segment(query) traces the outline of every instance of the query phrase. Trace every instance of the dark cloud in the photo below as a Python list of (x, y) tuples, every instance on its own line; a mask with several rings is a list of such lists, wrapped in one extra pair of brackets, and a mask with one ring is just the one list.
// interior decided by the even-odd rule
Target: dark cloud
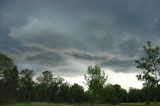
[(135, 68), (136, 66), (136, 65), (133, 59), (129, 60), (131, 59), (128, 60), (124, 58), (123, 59), (117, 58), (112, 58), (108, 60), (107, 60), (100, 64), (104, 67), (108, 67), (114, 69), (115, 72), (137, 72), (136, 70), (132, 71), (134, 70), (129, 70)]
[(136, 54), (140, 53), (139, 46), (140, 48), (140, 46), (139, 42), (133, 39), (128, 39), (130, 40), (125, 41), (119, 45), (119, 47), (121, 55), (126, 55), (132, 57), (136, 56)]
[(60, 66), (59, 65), (63, 66), (65, 63), (65, 58), (60, 55), (60, 53), (52, 52), (44, 52), (46, 53), (42, 53), (31, 56), (26, 57), (26, 59), (25, 60), (32, 63), (32, 62), (37, 63), (48, 66), (54, 66), (52, 67), (56, 66)]
[[(22, 44), (23, 43), (18, 40), (13, 39), (7, 35), (7, 31), (5, 31), (1, 29), (0, 30), (0, 52), (7, 54), (12, 57), (14, 58), (18, 56), (22, 56), (23, 53), (32, 52), (30, 53), (39, 52), (44, 51), (38, 48), (32, 47), (28, 47)], [(18, 58), (14, 59), (17, 60), (18, 60)]]
[(0, 0), (0, 51), (9, 55), (15, 60), (19, 67), (25, 68), (26, 67), (30, 67), (36, 70), (38, 70), (47, 65), (53, 65), (58, 72), (65, 74), (66, 73), (82, 73), (87, 65), (97, 64), (101, 64), (105, 67), (110, 67), (117, 72), (126, 72), (130, 68), (134, 67), (134, 60), (141, 52), (141, 47), (149, 40), (159, 45), (160, 33), (160, 13), (159, 0), (149, 1), (151, 0), (124, 0), (118, 1), (108, 0), (106, 1), (102, 0), (96, 1), (98, 0), (60, 0), (62, 1), (57, 0), (53, 1), (49, 0), (34, 0), (36, 1), (28, 0), (16, 0), (12, 1), (4, 0)]
[(95, 61), (102, 60), (106, 59), (106, 57), (96, 56), (91, 54), (78, 51), (76, 52), (77, 51), (73, 51), (69, 52), (64, 53), (66, 54), (72, 56), (72, 57), (84, 60), (88, 61), (86, 60), (91, 61)]

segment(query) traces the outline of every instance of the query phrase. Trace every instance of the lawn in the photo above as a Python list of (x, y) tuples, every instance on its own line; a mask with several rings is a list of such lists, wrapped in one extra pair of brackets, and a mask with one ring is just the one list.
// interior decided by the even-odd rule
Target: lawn
[[(32, 102), (30, 103), (18, 103), (7, 105), (8, 106), (93, 106), (90, 104), (83, 104), (79, 105), (77, 104), (75, 105), (76, 104), (73, 105), (69, 104), (71, 105), (67, 104), (60, 104), (46, 103), (41, 103), (37, 102), (39, 103)], [(152, 103), (149, 105), (145, 105), (145, 103), (123, 103), (115, 106), (160, 106), (160, 103)], [(99, 104), (97, 105), (93, 105), (96, 106), (114, 106), (110, 104)]]

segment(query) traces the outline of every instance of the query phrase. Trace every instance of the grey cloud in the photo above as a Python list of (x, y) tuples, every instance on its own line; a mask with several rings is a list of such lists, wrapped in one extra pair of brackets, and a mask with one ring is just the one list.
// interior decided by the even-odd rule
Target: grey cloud
[(71, 31), (74, 30), (69, 28), (65, 25), (66, 26), (60, 25), (58, 24), (50, 21), (40, 20), (36, 18), (31, 18), (27, 24), (26, 25), (19, 28), (14, 29), (8, 34), (13, 38), (19, 40), (21, 40), (25, 45), (29, 45), (36, 44), (43, 45), (50, 48), (54, 48), (63, 49), (67, 47), (67, 48), (71, 48), (78, 45), (77, 43), (79, 42), (75, 34), (74, 36)]
[(58, 68), (52, 70), (52, 72), (58, 75), (60, 74), (61, 75), (66, 77), (71, 76), (71, 77), (76, 76), (83, 75), (85, 70), (84, 68), (84, 70), (78, 69), (76, 69), (78, 68), (73, 66), (71, 67), (66, 67), (68, 66), (64, 67)]
[(72, 56), (72, 57), (84, 60), (88, 61), (86, 60), (91, 61), (96, 61), (101, 60), (101, 61), (105, 59), (107, 56), (106, 57), (93, 55), (88, 53), (77, 51), (78, 52), (74, 51), (69, 51), (71, 52), (66, 52), (65, 54)]
[(60, 53), (52, 52), (45, 52), (43, 53), (42, 53), (31, 56), (26, 57), (26, 59), (25, 60), (32, 63), (36, 63), (48, 66), (54, 66), (52, 67), (57, 66), (61, 66), (59, 65), (63, 66), (65, 63), (65, 59)]
[(121, 55), (126, 55), (130, 57), (133, 57), (137, 55), (135, 54), (140, 54), (141, 52), (139, 49), (140, 46), (139, 42), (133, 39), (132, 39), (125, 41), (119, 45), (119, 47)]
[[(153, 1), (145, 0), (123, 0), (116, 2), (112, 0), (106, 0), (108, 1), (100, 0), (66, 0), (57, 1), (45, 0), (34, 0), (36, 1), (28, 0), (21, 0), (7, 1), (2, 0), (0, 3), (0, 51), (1, 51), (12, 56), (14, 60), (18, 61), (18, 64), (22, 66), (29, 66), (35, 68), (40, 66), (44, 66), (48, 64), (52, 64), (57, 67), (57, 72), (66, 73), (72, 72), (76, 72), (83, 73), (82, 69), (75, 69), (78, 67), (82, 66), (83, 62), (90, 64), (93, 62), (105, 66), (115, 68), (117, 72), (126, 72), (129, 68), (134, 67), (134, 58), (142, 52), (138, 49), (144, 45), (146, 41), (150, 40), (156, 44), (159, 44), (160, 33), (160, 29), (159, 25), (160, 21), (160, 16), (159, 11), (160, 9), (158, 0)], [(58, 50), (58, 52), (50, 52), (55, 50)], [(67, 52), (71, 50), (78, 50), (76, 51)], [(20, 56), (24, 58), (16, 58)], [(73, 65), (74, 61), (77, 64)], [(78, 59), (82, 60), (84, 61), (78, 61)], [(75, 68), (70, 68), (75, 66)], [(107, 56), (106, 58), (105, 53)], [(66, 66), (59, 66), (64, 65)]]
[[(77, 22), (83, 23), (81, 24), (86, 23), (81, 27), (85, 27), (84, 34), (85, 32), (84, 36), (83, 34), (74, 33), (74, 36), (70, 36), (71, 34), (70, 32), (67, 36), (67, 34), (58, 33), (56, 32), (45, 34), (46, 38), (54, 39), (58, 39), (56, 40), (46, 41), (44, 40), (45, 38), (41, 36), (36, 42), (41, 41), (42, 38), (43, 40), (43, 44), (50, 46), (58, 45), (57, 48), (61, 47), (62, 48), (65, 46), (73, 48), (79, 48), (89, 50), (91, 45), (91, 50), (95, 49), (95, 51), (97, 50), (101, 50), (105, 51), (106, 49), (111, 48), (108, 50), (112, 50), (112, 47), (114, 47), (118, 45), (119, 41), (123, 42), (123, 38), (124, 36), (122, 32), (127, 32), (132, 35), (127, 35), (133, 38), (136, 33), (138, 37), (139, 30), (144, 31), (144, 32), (148, 29), (144, 28), (147, 26), (144, 24), (148, 22), (148, 14), (150, 13), (146, 12), (146, 10), (142, 11), (141, 6), (143, 2), (139, 2), (137, 1), (133, 2), (129, 1), (131, 2), (124, 1), (125, 3), (121, 2), (120, 4), (112, 1), (104, 2), (98, 2), (98, 3), (95, 1), (91, 2), (84, 2), (77, 1), (77, 2), (70, 1), (65, 3), (67, 4), (65, 5), (64, 5), (60, 2), (54, 2), (57, 4), (64, 7), (60, 9), (58, 11), (64, 15), (64, 11), (68, 11), (66, 12), (73, 17), (75, 16), (71, 13), (71, 9), (73, 10), (72, 12), (77, 15), (80, 16), (79, 12), (80, 13), (83, 14), (88, 14), (87, 19), (87, 21), (85, 17), (83, 20), (78, 18), (73, 18), (72, 22), (69, 18), (71, 17), (65, 17), (65, 19), (58, 20), (59, 22), (63, 20), (64, 20), (68, 21), (72, 23), (76, 21), (77, 26), (79, 23)], [(149, 2), (146, 2), (144, 6), (147, 9), (151, 10), (151, 12), (156, 10), (156, 8), (153, 8), (149, 7)], [(106, 33), (106, 35), (102, 35), (105, 37), (96, 37), (101, 35), (98, 34), (100, 33), (93, 33), (97, 31), (98, 32)], [(86, 3), (88, 5), (83, 5), (84, 9), (82, 9), (82, 7), (78, 5), (78, 2), (80, 2), (80, 4), (84, 4)], [(72, 9), (74, 8), (73, 4), (74, 4), (78, 7), (76, 9)], [(82, 36), (81, 39), (76, 39), (80, 37), (78, 36)], [(57, 41), (62, 42), (64, 43), (56, 43)], [(139, 9), (140, 11), (135, 11), (135, 9)], [(111, 21), (109, 25), (108, 26), (108, 21)], [(44, 30), (46, 26), (47, 27), (45, 23), (44, 25)], [(97, 6), (95, 6), (94, 2), (96, 2)], [(94, 11), (91, 9), (96, 9), (96, 11), (92, 12)], [(54, 44), (50, 43), (48, 42), (55, 42)], [(116, 43), (113, 45), (112, 41)], [(47, 2), (48, 5), (51, 2)], [(154, 5), (157, 3), (151, 3)], [(148, 34), (144, 36), (149, 36)], [(41, 2), (38, 2), (41, 4), (42, 0)], [(55, 3), (51, 3), (52, 5)], [(65, 10), (63, 8), (67, 8)], [(87, 11), (83, 10), (87, 9)], [(85, 46), (83, 45), (81, 44), (85, 44)], [(48, 14), (45, 15), (48, 16)], [(101, 7), (99, 6), (102, 5)], [(109, 19), (107, 18), (110, 17)], [(91, 22), (89, 21), (92, 20)], [(105, 21), (100, 21), (103, 20)], [(135, 33), (134, 35), (132, 34)], [(62, 39), (64, 38), (65, 40)], [(96, 39), (99, 38), (101, 39)]]
[(7, 37), (7, 32), (4, 32), (0, 30), (1, 31), (0, 36), (0, 51), (11, 55), (11, 54), (14, 55), (12, 54), (17, 55), (21, 55), (22, 53), (29, 52), (39, 52), (43, 50), (40, 49), (32, 47), (28, 47), (24, 45), (19, 41), (11, 38), (8, 36)]
[[(133, 69), (132, 71), (128, 69), (131, 69), (135, 67), (136, 67), (136, 66), (133, 59), (121, 59), (117, 57), (116, 58), (112, 58), (108, 60), (107, 60), (100, 64), (104, 67), (109, 67), (113, 69), (114, 69), (115, 72), (133, 72)], [(136, 73), (136, 70), (135, 71)]]

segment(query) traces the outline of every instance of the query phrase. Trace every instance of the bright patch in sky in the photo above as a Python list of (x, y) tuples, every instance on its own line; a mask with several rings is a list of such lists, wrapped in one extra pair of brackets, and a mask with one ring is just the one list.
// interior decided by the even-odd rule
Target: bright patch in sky
[[(105, 69), (105, 72), (107, 76), (108, 74), (107, 84), (117, 84), (121, 85), (121, 87), (127, 90), (129, 90), (130, 87), (135, 88), (141, 89), (142, 88), (142, 84), (143, 82), (137, 80), (136, 75), (139, 73), (127, 73), (129, 74), (121, 73), (117, 73), (113, 71), (110, 69)], [(77, 77), (63, 77), (64, 79), (72, 84), (77, 83), (81, 85), (86, 89), (85, 81), (84, 76), (77, 76), (79, 77), (75, 76)]]

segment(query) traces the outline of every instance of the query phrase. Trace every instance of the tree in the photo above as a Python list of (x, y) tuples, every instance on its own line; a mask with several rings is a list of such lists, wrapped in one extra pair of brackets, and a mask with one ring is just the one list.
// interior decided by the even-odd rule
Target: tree
[(63, 82), (59, 88), (58, 99), (60, 100), (57, 102), (61, 102), (65, 103), (69, 102), (69, 94), (70, 96), (69, 91), (70, 86), (66, 81), (64, 84)]
[(42, 101), (49, 101), (49, 94), (48, 90), (50, 87), (53, 81), (53, 76), (51, 71), (46, 71), (42, 72), (42, 73), (37, 79), (38, 83), (36, 87), (37, 89), (36, 95), (36, 99)]
[(18, 78), (18, 72), (17, 68), (14, 64), (12, 60), (12, 59), (5, 55), (0, 53), (0, 101), (8, 102), (15, 101), (16, 99), (17, 94), (16, 96), (17, 91), (18, 81), (19, 76)]
[(116, 92), (114, 88), (113, 89), (113, 85), (109, 84), (104, 87), (102, 97), (103, 97), (102, 101), (103, 99), (103, 103), (109, 103), (116, 104), (118, 99), (116, 96)]
[(103, 103), (110, 103), (114, 105), (119, 103), (122, 102), (123, 102), (123, 103), (127, 101), (127, 97), (128, 95), (126, 90), (122, 89), (120, 85), (117, 84), (113, 85), (109, 84), (105, 86), (103, 90), (103, 96), (102, 100), (103, 98)]
[(127, 91), (124, 89), (122, 89), (120, 85), (116, 84), (112, 86), (114, 87), (112, 88), (114, 88), (117, 99), (117, 103), (124, 102), (126, 102), (127, 95)]
[[(160, 56), (159, 52), (160, 53), (158, 45), (157, 47), (152, 47), (151, 42), (148, 41), (146, 46), (143, 47), (145, 52), (145, 55), (141, 58), (140, 59), (135, 61), (136, 65), (137, 63), (137, 68), (143, 69), (142, 70), (142, 74), (137, 75), (138, 80), (140, 80), (144, 81), (144, 86), (148, 87), (146, 88), (157, 88), (159, 86), (160, 78)], [(147, 91), (150, 92), (152, 91)], [(149, 90), (151, 89), (147, 89)]]
[(11, 68), (12, 68), (16, 65), (14, 65), (12, 59), (5, 55), (1, 53), (0, 54), (0, 79), (1, 81), (4, 77), (3, 73), (6, 69)]
[(42, 76), (41, 74), (37, 79), (38, 82), (42, 84), (49, 85), (51, 84), (53, 80), (53, 76), (51, 71), (46, 71), (42, 72)]
[(69, 98), (71, 103), (82, 103), (84, 100), (84, 91), (83, 87), (77, 84), (75, 84), (71, 86), (69, 90)]
[(145, 98), (144, 91), (143, 89), (130, 88), (128, 94), (128, 102), (144, 102), (145, 101), (144, 96)]
[(107, 82), (107, 77), (104, 72), (105, 71), (102, 71), (98, 65), (94, 66), (95, 67), (90, 66), (89, 65), (88, 70), (86, 75), (83, 76), (85, 76), (86, 84), (88, 87), (88, 91), (90, 96), (94, 103), (98, 103), (101, 102), (101, 97), (103, 89), (105, 85), (106, 80)]
[(34, 94), (34, 85), (33, 76), (34, 74), (32, 70), (26, 69), (21, 71), (19, 77), (20, 75), (19, 84), (19, 91), (18, 89), (19, 93), (19, 100), (24, 101), (29, 101), (33, 100)]
[(64, 79), (60, 77), (57, 77), (53, 78), (53, 81), (48, 89), (49, 94), (48, 92), (49, 96), (48, 94), (50, 101), (55, 102), (59, 102), (59, 96), (60, 98), (59, 92), (60, 94), (60, 88), (64, 82)]

